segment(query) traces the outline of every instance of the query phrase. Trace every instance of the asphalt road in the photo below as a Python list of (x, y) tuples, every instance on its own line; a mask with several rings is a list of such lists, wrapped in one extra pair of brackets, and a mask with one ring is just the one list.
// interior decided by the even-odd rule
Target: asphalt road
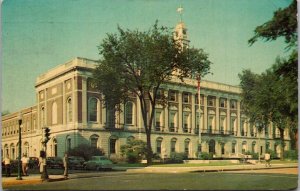
[(256, 170), (243, 172), (243, 171), (230, 172), (192, 173), (178, 173), (168, 174), (156, 173), (158, 174), (151, 173), (143, 174), (137, 173), (99, 172), (102, 174), (97, 177), (90, 177), (87, 172), (87, 178), (78, 178), (55, 182), (46, 182), (41, 184), (31, 185), (23, 185), (8, 187), (8, 189), (19, 190), (148, 190), (146, 189), (155, 190), (283, 190), (296, 189), (298, 181), (297, 169), (290, 169), (279, 169), (265, 170), (265, 172)]

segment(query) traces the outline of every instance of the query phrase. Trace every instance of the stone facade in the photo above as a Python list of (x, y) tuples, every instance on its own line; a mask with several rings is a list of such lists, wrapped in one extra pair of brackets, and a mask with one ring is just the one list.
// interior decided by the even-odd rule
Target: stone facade
[[(123, 112), (116, 112), (115, 126), (111, 127), (108, 125), (111, 119), (111, 113), (104, 108), (101, 95), (95, 89), (91, 81), (92, 71), (96, 67), (96, 62), (88, 59), (77, 58), (69, 62), (59, 66), (37, 77), (35, 88), (37, 101), (35, 106), (19, 111), (23, 113), (22, 134), (22, 153), (26, 153), (30, 156), (38, 156), (42, 146), (41, 142), (43, 133), (42, 128), (46, 126), (51, 129), (51, 138), (47, 146), (47, 156), (61, 156), (69, 149), (83, 143), (102, 148), (108, 157), (118, 157), (120, 153), (120, 146), (126, 144), (127, 140), (132, 138), (146, 140), (138, 98), (134, 98), (121, 107)], [(278, 156), (281, 151), (279, 143), (279, 130), (271, 125), (260, 134), (254, 125), (249, 123), (247, 117), (243, 112), (240, 95), (241, 91), (238, 87), (209, 81), (201, 81), (201, 94), (200, 120), (199, 115), (197, 89), (197, 80), (187, 78), (184, 83), (175, 78), (161, 86), (161, 92), (169, 98), (166, 108), (158, 104), (156, 108), (151, 140), (153, 151), (163, 157), (169, 157), (172, 152), (186, 152), (190, 158), (196, 158), (199, 148), (203, 152), (213, 152), (215, 157), (222, 157), (226, 158), (239, 157), (247, 151), (263, 154), (268, 148), (277, 152)], [(12, 158), (16, 158), (18, 151), (18, 112), (2, 116), (2, 156), (9, 154)], [(285, 134), (286, 146), (285, 151), (290, 148), (290, 139), (287, 130)], [(202, 146), (198, 147), (199, 139), (199, 120), (200, 124)]]

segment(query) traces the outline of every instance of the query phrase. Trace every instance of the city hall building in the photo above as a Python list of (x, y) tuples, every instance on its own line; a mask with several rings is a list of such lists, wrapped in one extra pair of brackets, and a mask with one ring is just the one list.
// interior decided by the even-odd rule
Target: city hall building
[[(126, 144), (129, 139), (140, 139), (146, 141), (146, 137), (138, 98), (134, 97), (122, 106), (122, 110), (113, 113), (104, 107), (103, 98), (92, 83), (92, 72), (98, 62), (83, 58), (76, 58), (68, 62), (58, 66), (37, 77), (35, 86), (36, 96), (36, 105), (2, 117), (2, 157), (7, 155), (16, 160), (18, 153), (18, 133), (19, 127), (18, 118), (20, 111), (22, 115), (21, 135), (22, 153), (32, 156), (38, 156), (43, 147), (42, 143), (43, 127), (50, 127), (51, 138), (47, 145), (47, 156), (57, 156), (62, 157), (65, 152), (81, 144), (86, 144), (103, 149), (107, 157), (120, 157), (120, 146)], [(197, 158), (198, 151), (212, 153), (214, 157), (233, 158), (238, 158), (248, 151), (263, 154), (269, 149), (274, 150), (279, 157), (281, 150), (279, 130), (271, 124), (260, 133), (254, 124), (249, 123), (247, 117), (244, 113), (241, 101), (241, 89), (236, 86), (201, 80), (200, 109), (199, 108), (197, 89), (197, 79), (185, 79), (184, 83), (178, 79), (174, 78), (168, 82), (162, 85), (160, 92), (168, 97), (168, 102), (166, 106), (156, 104), (155, 116), (152, 129), (151, 142), (153, 152), (164, 158), (169, 158), (172, 152), (186, 152), (189, 158)], [(176, 27), (175, 37), (182, 38), (182, 42), (188, 44), (184, 23), (180, 22)], [(290, 149), (290, 138), (287, 129), (284, 133), (285, 145), (285, 150)], [(199, 147), (199, 126), (201, 134), (201, 147)], [(113, 118), (113, 126), (108, 125)]]

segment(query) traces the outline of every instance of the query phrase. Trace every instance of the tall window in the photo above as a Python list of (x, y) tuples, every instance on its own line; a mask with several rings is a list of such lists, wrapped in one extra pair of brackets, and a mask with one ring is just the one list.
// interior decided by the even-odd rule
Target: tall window
[(116, 152), (116, 143), (117, 139), (115, 138), (111, 138), (110, 141), (110, 154), (115, 154)]
[(190, 140), (188, 139), (187, 138), (184, 142), (184, 151), (188, 156), (189, 154), (189, 148)]
[(71, 147), (71, 139), (69, 136), (66, 140), (66, 150), (69, 151), (70, 151)]
[(183, 132), (186, 132), (187, 134), (189, 127), (189, 113), (184, 113), (183, 116)]
[(237, 109), (237, 101), (235, 100), (230, 100), (230, 108), (233, 109)]
[(252, 144), (252, 152), (255, 153), (255, 151), (256, 143), (254, 141)]
[(58, 115), (57, 117), (58, 113), (57, 108), (57, 103), (55, 102), (53, 102), (52, 107), (52, 124), (57, 124), (57, 119)]
[(169, 90), (169, 101), (176, 101), (176, 92), (171, 90), (170, 92)]
[(225, 144), (221, 144), (221, 154), (224, 155), (225, 153)]
[(155, 130), (160, 131), (160, 127), (162, 126), (161, 117), (162, 111), (154, 111), (156, 112), (155, 117)]
[(176, 151), (176, 145), (177, 139), (176, 138), (172, 138), (171, 141), (171, 153), (177, 152)]
[(156, 143), (156, 152), (159, 154), (161, 154), (161, 152), (162, 148), (161, 150), (162, 144), (162, 138), (157, 138)]
[(73, 113), (72, 108), (72, 100), (73, 99), (69, 98), (67, 100), (67, 122), (72, 122), (72, 111)]
[(231, 151), (234, 155), (236, 152), (236, 142), (232, 142), (232, 151)]
[(125, 123), (128, 125), (132, 125), (133, 123), (133, 103), (131, 102), (127, 102), (125, 108), (126, 106), (125, 111)]
[(223, 108), (226, 108), (226, 101), (228, 101), (224, 98), (220, 98), (220, 105), (219, 106)]
[(210, 96), (208, 98), (208, 106), (213, 107), (215, 106), (215, 99), (217, 98)]
[(99, 112), (98, 103), (98, 99), (93, 97), (94, 98), (90, 98), (88, 104), (88, 120), (91, 122), (98, 122), (98, 110)]
[(98, 144), (97, 145), (98, 142), (98, 138), (100, 137), (96, 135), (92, 135), (90, 138), (91, 147), (97, 148)]
[(184, 94), (183, 92), (183, 99), (182, 97), (183, 101), (182, 99), (183, 103), (189, 103), (189, 93), (185, 92)]
[(169, 117), (169, 122), (170, 132), (175, 132), (175, 130), (177, 127), (177, 116), (175, 111), (171, 111), (173, 112), (170, 112)]

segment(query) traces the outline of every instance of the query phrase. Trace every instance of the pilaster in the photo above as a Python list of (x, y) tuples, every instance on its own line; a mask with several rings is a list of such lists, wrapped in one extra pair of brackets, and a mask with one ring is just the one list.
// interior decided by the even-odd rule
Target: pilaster
[(191, 133), (194, 134), (195, 134), (196, 124), (196, 113), (195, 108), (196, 110), (195, 106), (196, 108), (195, 99), (195, 94), (192, 93), (191, 96), (191, 107), (192, 105), (191, 109), (191, 113), (192, 117), (191, 115), (192, 121), (191, 126), (192, 130)]
[(182, 101), (182, 91), (178, 91), (178, 133), (182, 133), (183, 131), (183, 122), (182, 118), (183, 116)]
[[(204, 127), (201, 129), (208, 129), (208, 123), (207, 125), (208, 120), (208, 116), (207, 101), (207, 95), (204, 95)], [(200, 125), (201, 127), (201, 124)]]
[[(82, 123), (85, 125), (87, 125), (87, 79), (86, 77), (82, 77)], [(104, 120), (100, 121), (103, 122), (103, 121)], [(100, 110), (102, 109), (101, 107)]]
[(217, 97), (216, 98), (216, 106), (215, 104), (216, 112), (216, 125), (215, 130), (219, 131), (220, 130), (219, 117), (220, 117), (219, 110), (219, 99), (221, 98)]
[(240, 114), (241, 108), (240, 110), (241, 103), (240, 105), (240, 100), (237, 100), (237, 135), (240, 136), (241, 134), (241, 127), (240, 129), (241, 121), (241, 112)]

